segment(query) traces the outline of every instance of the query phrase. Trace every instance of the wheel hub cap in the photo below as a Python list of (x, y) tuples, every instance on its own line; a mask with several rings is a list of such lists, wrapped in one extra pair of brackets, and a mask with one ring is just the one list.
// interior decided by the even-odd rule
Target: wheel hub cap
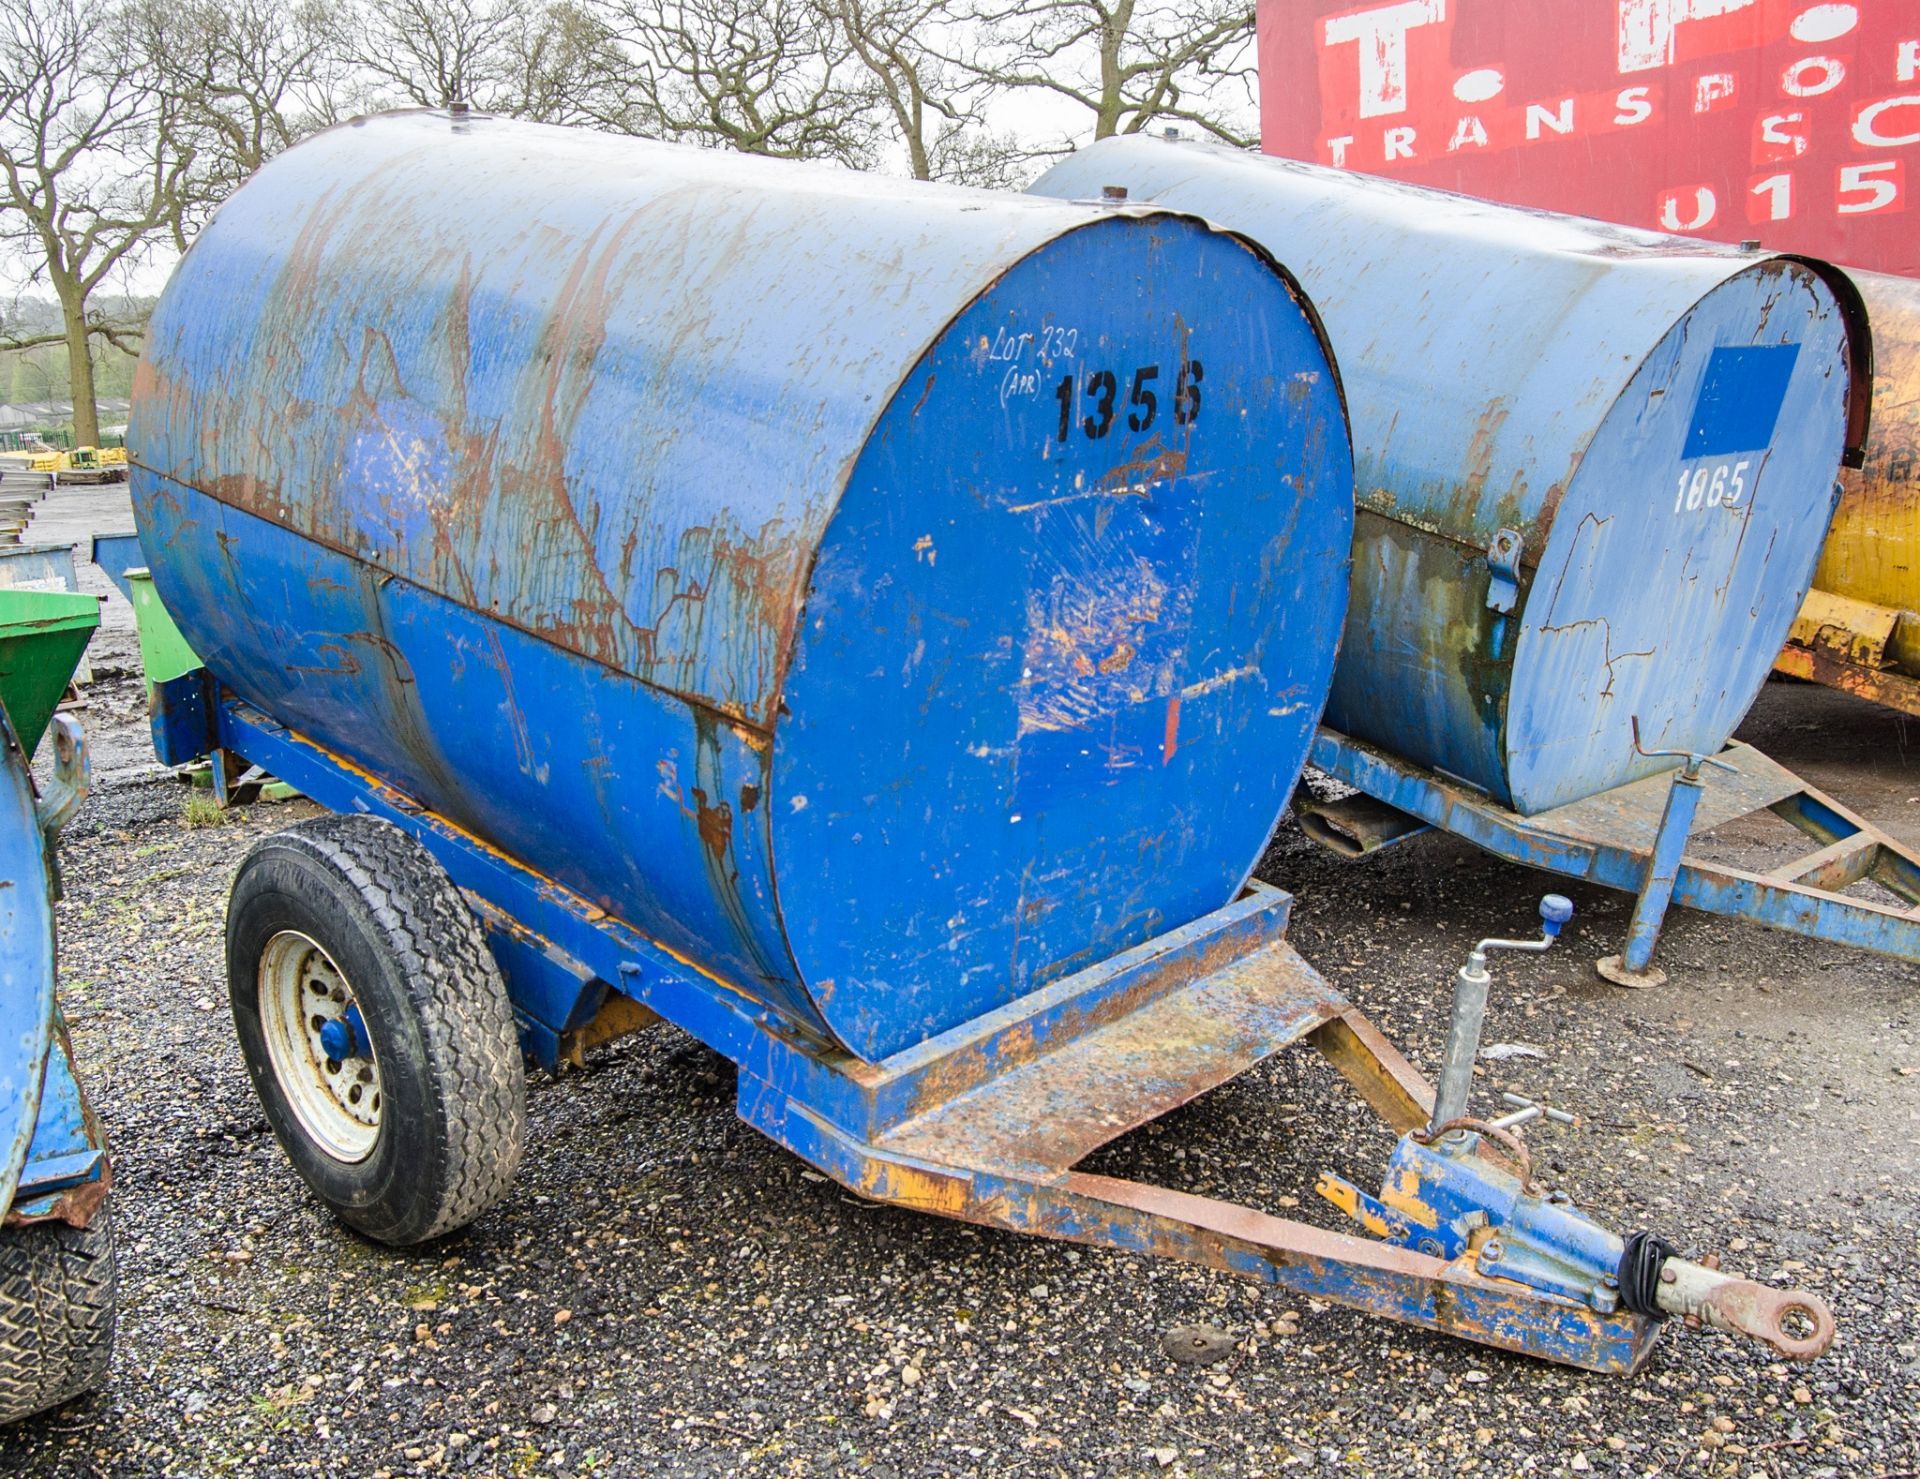
[(349, 1164), (367, 1158), (378, 1140), (382, 1102), (379, 1062), (349, 981), (319, 944), (298, 931), (282, 931), (270, 940), (261, 958), (259, 986), (262, 1030), (275, 1077), (303, 1130), (330, 1155)]

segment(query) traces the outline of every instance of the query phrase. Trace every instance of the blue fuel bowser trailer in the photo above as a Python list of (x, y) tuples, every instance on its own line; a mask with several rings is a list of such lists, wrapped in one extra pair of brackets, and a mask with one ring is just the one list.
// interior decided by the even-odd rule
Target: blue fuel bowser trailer
[[(978, 1223), (1193, 1261), (1491, 1344), (1600, 1370), (1631, 1371), (1674, 1312), (1814, 1356), (1833, 1335), (1819, 1299), (1719, 1274), (1643, 1234), (1620, 1238), (1532, 1179), (1511, 1128), (1440, 1096), (1285, 943), (1289, 897), (1249, 879), (1304, 762), (1327, 695), (1347, 593), (1353, 474), (1341, 388), (1314, 311), (1290, 275), (1247, 239), (1164, 209), (993, 195), (496, 120), (455, 110), (379, 116), (332, 129), (276, 158), (224, 206), (184, 259), (153, 316), (131, 414), (132, 497), (154, 585), (202, 666), (153, 685), (155, 745), (170, 763), (210, 755), (223, 785), (260, 766), (333, 811), (258, 843), (235, 878), (226, 937), (235, 1027), (270, 1121), (298, 1171), (347, 1224), (398, 1245), (449, 1232), (504, 1195), (525, 1135), (521, 1047), (549, 1065), (662, 1017), (733, 1060), (742, 1117), (860, 1195)], [(1091, 1151), (1299, 1041), (1326, 1053), (1401, 1139), (1384, 1201), (1330, 1175), (1321, 1190), (1377, 1234), (1361, 1238), (1075, 1168)], [(1472, 1063), (1470, 1009), (1453, 1059)]]
[[(1660, 979), (1651, 957), (1670, 901), (1920, 961), (1920, 859), (1731, 734), (1758, 692), (1806, 594), (1837, 496), (1836, 475), (1863, 450), (1872, 383), (1867, 316), (1851, 280), (1825, 263), (1519, 209), (1187, 140), (1135, 136), (1102, 141), (1048, 171), (1034, 192), (1073, 199), (1113, 188), (1241, 230), (1292, 264), (1324, 320), (1349, 395), (1358, 502), (1353, 590), (1340, 662), (1312, 763), (1359, 794), (1301, 802), (1302, 822), (1316, 839), (1354, 856), (1436, 826), (1513, 860), (1635, 893), (1636, 908), (1622, 952), (1599, 963), (1605, 978), (1632, 987)], [(1767, 809), (1812, 840), (1786, 865), (1742, 871), (1688, 851), (1689, 836)], [(1864, 877), (1885, 885), (1893, 902), (1845, 893)]]

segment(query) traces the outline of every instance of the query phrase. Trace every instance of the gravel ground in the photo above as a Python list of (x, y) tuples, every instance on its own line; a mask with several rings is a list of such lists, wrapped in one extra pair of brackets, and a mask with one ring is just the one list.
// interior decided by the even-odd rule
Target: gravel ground
[[(1168, 1263), (1067, 1248), (859, 1203), (735, 1120), (730, 1065), (669, 1027), (626, 1040), (560, 1080), (532, 1074), (530, 1147), (512, 1198), (464, 1233), (412, 1254), (372, 1247), (334, 1224), (303, 1191), (274, 1142), (244, 1076), (225, 1008), (221, 934), (227, 881), (251, 840), (315, 813), (306, 802), (262, 805), (190, 826), (182, 787), (150, 767), (139, 686), (125, 632), (105, 631), (94, 654), (97, 789), (63, 841), (62, 988), (84, 1075), (113, 1140), (122, 1282), (119, 1346), (108, 1391), (0, 1434), (0, 1474), (820, 1474), (1271, 1474), (1920, 1475), (1920, 1183), (1912, 1147), (1920, 1104), (1912, 967), (1697, 917), (1675, 917), (1662, 949), (1671, 984), (1631, 995), (1598, 983), (1590, 962), (1616, 948), (1627, 902), (1585, 889), (1565, 944), (1545, 957), (1500, 960), (1489, 1039), (1546, 1049), (1489, 1066), (1481, 1094), (1512, 1086), (1582, 1113), (1583, 1128), (1534, 1132), (1535, 1154), (1604, 1217), (1825, 1295), (1842, 1331), (1826, 1359), (1792, 1368), (1741, 1342), (1673, 1329), (1636, 1379), (1600, 1378), (1515, 1358)], [(1429, 1071), (1443, 1036), (1451, 974), (1474, 936), (1529, 930), (1545, 880), (1430, 835), (1357, 864), (1322, 855), (1288, 827), (1260, 871), (1298, 894), (1294, 943)], [(1372, 1180), (1391, 1143), (1328, 1069), (1296, 1049), (1101, 1153), (1098, 1168), (1339, 1222), (1310, 1192), (1321, 1167)], [(1920, 772), (1909, 773), (1902, 720), (1821, 690), (1773, 684), (1748, 731), (1904, 836), (1920, 830)], [(1223, 1327), (1240, 1343), (1220, 1365), (1175, 1366), (1160, 1339), (1186, 1322)]]

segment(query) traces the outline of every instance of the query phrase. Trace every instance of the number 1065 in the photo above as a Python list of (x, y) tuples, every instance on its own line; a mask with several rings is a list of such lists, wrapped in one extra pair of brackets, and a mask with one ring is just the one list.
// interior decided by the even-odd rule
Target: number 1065
[(1751, 465), (1749, 459), (1730, 464), (1725, 462), (1679, 471), (1674, 513), (1707, 507), (1738, 506), (1747, 491), (1746, 473)]

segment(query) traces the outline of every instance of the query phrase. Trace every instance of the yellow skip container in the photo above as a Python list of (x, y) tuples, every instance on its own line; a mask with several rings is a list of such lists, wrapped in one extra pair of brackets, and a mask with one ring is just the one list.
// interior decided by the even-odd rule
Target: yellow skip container
[(1854, 271), (1873, 326), (1875, 369), (1871, 431), (1862, 468), (1843, 472), (1843, 491), (1810, 592), (1776, 665), (1778, 671), (1819, 682), (1914, 713), (1920, 713), (1920, 279)]

